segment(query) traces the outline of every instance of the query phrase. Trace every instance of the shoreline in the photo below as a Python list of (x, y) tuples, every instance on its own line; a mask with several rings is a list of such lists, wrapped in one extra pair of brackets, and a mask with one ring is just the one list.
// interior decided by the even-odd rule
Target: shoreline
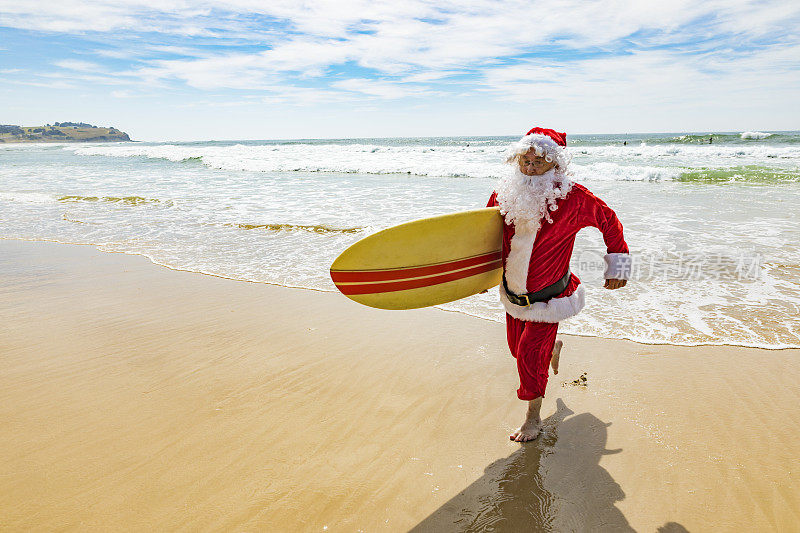
[[(423, 531), (540, 528), (558, 530), (614, 529), (618, 530), (709, 531), (790, 529), (800, 516), (800, 478), (792, 467), (799, 453), (797, 409), (800, 351), (715, 346), (694, 348), (565, 335), (559, 376), (551, 376), (543, 407), (544, 432), (536, 442), (522, 445), (508, 441), (507, 434), (521, 421), (525, 405), (516, 398), (517, 376), (501, 324), (431, 308), (400, 313), (365, 308), (337, 294), (234, 281), (160, 268), (144, 258), (55, 243), (2, 240), (0, 250), (0, 412), (6, 430), (0, 433), (0, 529), (262, 529)], [(569, 385), (586, 371), (588, 387)]]
[[(339, 295), (338, 291), (311, 287), (286, 285), (265, 281), (260, 281), (231, 277), (211, 272), (184, 268), (160, 262), (149, 255), (144, 253), (107, 250), (101, 248), (105, 245), (90, 243), (78, 243), (46, 239), (0, 238), (0, 243), (7, 241), (24, 242), (39, 242), (73, 246), (83, 246), (92, 247), (97, 251), (103, 253), (142, 257), (148, 260), (152, 265), (165, 268), (171, 271), (202, 275), (230, 281), (248, 283), (297, 290), (304, 290), (322, 293)], [(800, 346), (791, 345), (767, 346), (743, 342), (737, 343), (673, 343), (649, 341), (627, 337), (604, 337), (597, 335), (574, 333), (562, 333), (569, 336), (578, 337), (625, 341), (646, 346), (668, 346), (692, 348), (715, 347), (748, 348), (771, 351), (800, 350)], [(455, 313), (463, 316), (498, 324), (504, 325), (504, 321), (476, 315), (457, 309), (447, 309), (440, 306), (435, 306), (430, 309), (450, 313)]]

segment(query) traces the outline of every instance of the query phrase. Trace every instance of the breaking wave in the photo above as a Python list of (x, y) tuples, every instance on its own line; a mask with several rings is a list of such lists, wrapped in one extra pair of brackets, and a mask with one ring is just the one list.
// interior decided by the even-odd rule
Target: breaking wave
[(751, 139), (757, 140), (764, 139), (772, 136), (772, 133), (767, 133), (755, 131), (750, 131), (741, 133), (740, 138), (744, 140)]
[[(386, 175), (400, 174), (428, 177), (473, 178), (499, 178), (507, 174), (508, 166), (502, 162), (508, 145), (499, 143), (494, 145), (470, 143), (439, 145), (427, 144), (386, 145), (376, 144), (327, 144), (318, 143), (269, 144), (188, 144), (71, 146), (63, 148), (82, 156), (159, 159), (179, 163), (198, 163), (212, 169), (228, 171), (265, 173), (324, 173)], [(657, 140), (626, 145), (619, 143), (569, 147), (574, 157), (571, 167), (578, 180), (621, 181), (658, 181), (682, 179), (685, 173), (706, 168), (737, 169), (775, 159), (776, 165), (797, 170), (800, 166), (800, 145), (751, 143), (742, 142), (738, 135), (733, 135), (740, 143), (698, 144), (691, 135), (682, 140), (655, 144)]]

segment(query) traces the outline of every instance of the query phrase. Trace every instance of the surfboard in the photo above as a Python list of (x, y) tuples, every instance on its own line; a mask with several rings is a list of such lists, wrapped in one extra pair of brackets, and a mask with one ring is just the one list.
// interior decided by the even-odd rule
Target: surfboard
[(421, 308), (457, 300), (486, 290), (499, 284), (502, 279), (501, 249), (503, 220), (497, 207), (455, 213), (413, 221), (385, 229), (356, 242), (339, 255), (330, 268), (331, 277), (338, 290), (352, 300), (371, 307), (396, 310)]

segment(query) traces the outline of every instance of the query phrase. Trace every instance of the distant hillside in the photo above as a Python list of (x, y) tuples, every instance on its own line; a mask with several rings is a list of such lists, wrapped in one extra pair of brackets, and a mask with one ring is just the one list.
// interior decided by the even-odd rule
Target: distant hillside
[(116, 141), (130, 141), (128, 134), (113, 127), (98, 127), (87, 123), (63, 122), (57, 122), (52, 125), (26, 127), (13, 125), (0, 125), (0, 143), (51, 142), (93, 142)]

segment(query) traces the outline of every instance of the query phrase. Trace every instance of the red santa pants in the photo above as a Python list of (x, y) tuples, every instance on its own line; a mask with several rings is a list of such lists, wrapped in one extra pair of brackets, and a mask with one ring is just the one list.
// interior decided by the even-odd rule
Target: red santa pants
[(549, 367), (558, 327), (558, 323), (535, 322), (525, 321), (514, 318), (507, 314), (506, 318), (508, 342), (511, 353), (516, 359), (520, 382), (520, 387), (517, 391), (518, 398), (522, 400), (530, 400), (544, 396), (549, 374)]

